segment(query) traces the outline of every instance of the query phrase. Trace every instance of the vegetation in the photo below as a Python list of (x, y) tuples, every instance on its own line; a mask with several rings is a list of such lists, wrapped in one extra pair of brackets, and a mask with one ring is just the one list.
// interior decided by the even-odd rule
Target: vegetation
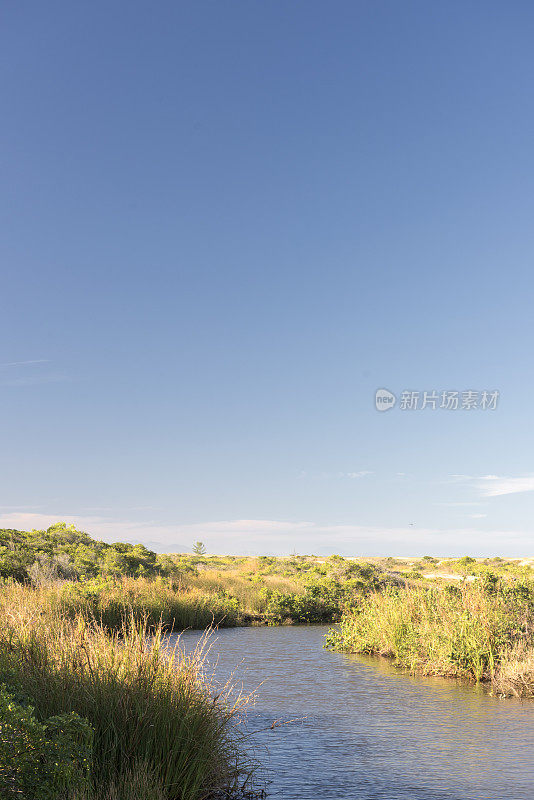
[(495, 692), (505, 695), (534, 696), (534, 585), (530, 582), (510, 582), (487, 573), (478, 583), (429, 588), (420, 584), (370, 593), (362, 597), (357, 605), (344, 614), (338, 629), (329, 633), (327, 646), (340, 651), (378, 654), (392, 658), (398, 666), (415, 673), (463, 677), (490, 683)]
[(109, 544), (92, 539), (89, 535), (63, 523), (58, 523), (45, 531), (35, 530), (28, 532), (0, 528), (0, 577), (31, 582), (36, 585), (59, 579), (68, 580), (80, 580), (101, 576), (120, 576), (145, 577), (172, 573), (177, 566), (165, 556), (161, 557), (140, 544), (117, 543)]
[[(214, 696), (202, 668), (202, 648), (188, 658), (178, 648), (171, 650), (159, 627), (149, 638), (146, 626), (131, 624), (112, 634), (95, 621), (89, 624), (83, 615), (68, 619), (53, 605), (42, 603), (42, 596), (26, 587), (14, 584), (3, 587), (0, 609), (4, 623), (0, 633), (0, 681), (4, 682), (0, 695), (0, 785), (2, 797), (29, 800), (63, 800), (67, 787), (69, 800), (150, 800), (199, 800), (223, 793), (231, 798), (249, 771), (241, 754), (240, 711), (243, 701), (232, 703), (228, 694)], [(132, 794), (133, 784), (139, 788)]]
[(139, 545), (102, 543), (62, 522), (44, 531), (0, 530), (0, 612), (5, 622), (0, 634), (0, 787), (2, 796), (42, 800), (198, 800), (233, 796), (249, 777), (250, 768), (242, 757), (240, 718), (241, 700), (235, 705), (227, 694), (216, 697), (204, 677), (201, 651), (188, 660), (179, 650), (170, 653), (164, 630), (244, 624), (332, 621), (359, 594), (384, 586), (388, 577), (379, 567), (334, 556), (321, 562), (314, 557), (293, 556), (287, 559), (207, 556), (200, 541), (189, 555), (160, 556)]
[(68, 790), (78, 789), (88, 791), (90, 787), (90, 767), (92, 759), (93, 730), (87, 721), (73, 712), (48, 718), (42, 723), (37, 720), (32, 706), (16, 692), (9, 691), (5, 686), (0, 686), (0, 786), (1, 796), (6, 799), (23, 797), (29, 800), (53, 800)]
[(207, 556), (204, 544), (196, 541), (192, 554), (159, 555), (140, 545), (121, 543), (109, 544), (93, 540), (89, 535), (63, 523), (59, 523), (43, 531), (0, 530), (0, 576), (33, 586), (43, 604), (51, 604), (61, 613), (71, 618), (80, 612), (88, 619), (96, 618), (106, 627), (117, 628), (131, 612), (136, 619), (144, 617), (149, 625), (161, 623), (167, 629), (204, 628), (210, 625), (266, 624), (329, 622), (338, 620), (343, 608), (361, 593), (397, 580), (381, 567), (336, 556), (321, 560), (313, 556), (294, 556), (285, 559), (262, 557), (256, 559), (225, 556)]
[(233, 702), (228, 691), (216, 695), (204, 675), (202, 647), (191, 657), (170, 648), (165, 631), (249, 624), (340, 623), (328, 636), (327, 646), (340, 651), (374, 653), (392, 658), (399, 667), (415, 672), (467, 678), (487, 683), (495, 694), (534, 698), (534, 570), (532, 561), (463, 558), (451, 560), (386, 558), (369, 560), (308, 556), (246, 558), (208, 555), (202, 542), (195, 543), (190, 554), (159, 555), (140, 545), (100, 542), (62, 522), (44, 531), (0, 530), (0, 613), (4, 622), (0, 634), (0, 796), (28, 800), (204, 800), (250, 796), (251, 767), (243, 756), (242, 697)]
[(94, 579), (84, 582), (57, 584), (33, 590), (41, 597), (43, 602), (55, 605), (60, 613), (71, 618), (81, 613), (87, 620), (96, 619), (109, 629), (118, 629), (131, 616), (136, 620), (144, 620), (148, 627), (160, 625), (167, 630), (204, 629), (211, 626), (230, 627), (237, 625), (240, 620), (238, 600), (222, 592), (204, 592), (194, 587), (188, 587), (160, 577), (152, 579), (126, 578)]

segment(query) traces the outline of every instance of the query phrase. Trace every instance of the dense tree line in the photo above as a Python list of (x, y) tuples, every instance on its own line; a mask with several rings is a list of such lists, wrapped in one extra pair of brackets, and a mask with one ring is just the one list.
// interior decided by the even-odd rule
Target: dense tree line
[(147, 577), (172, 574), (176, 568), (175, 562), (168, 556), (156, 554), (141, 544), (117, 543), (110, 544), (95, 540), (86, 533), (78, 530), (74, 526), (60, 522), (44, 530), (21, 531), (12, 529), (0, 529), (0, 578), (37, 583), (56, 579), (77, 580), (92, 578), (99, 576), (118, 576)]

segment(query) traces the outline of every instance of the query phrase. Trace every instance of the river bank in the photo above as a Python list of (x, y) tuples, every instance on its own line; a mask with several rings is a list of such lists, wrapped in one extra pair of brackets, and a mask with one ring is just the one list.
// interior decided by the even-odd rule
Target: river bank
[(448, 586), (440, 589), (412, 586), (370, 593), (362, 597), (354, 607), (346, 610), (337, 629), (330, 632), (327, 642), (329, 647), (340, 652), (376, 654), (390, 658), (395, 665), (412, 673), (464, 678), (487, 684), (491, 691), (500, 696), (534, 698), (534, 596), (531, 586), (493, 581), (483, 585)]
[(40, 594), (26, 587), (11, 584), (0, 591), (0, 612), (3, 622), (0, 632), (0, 796), (30, 800), (206, 800), (220, 796), (240, 799), (242, 784), (250, 780), (253, 765), (243, 748), (242, 714), (248, 698), (243, 695), (233, 698), (229, 691), (214, 691), (204, 668), (204, 653), (201, 646), (186, 656), (178, 649), (171, 650), (160, 626), (152, 630), (132, 619), (114, 632), (80, 614), (68, 619), (52, 605), (42, 604)]
[[(329, 701), (324, 665), (347, 666), (354, 652), (387, 655), (391, 664), (427, 676), (447, 676), (453, 692), (461, 686), (451, 678), (482, 682), (500, 696), (529, 697), (532, 685), (528, 670), (534, 618), (530, 592), (518, 584), (465, 585), (461, 587), (384, 586), (380, 591), (360, 592), (337, 626), (243, 625), (244, 616), (214, 634), (218, 642), (196, 648), (204, 635), (190, 630), (178, 636), (165, 634), (154, 610), (170, 602), (187, 609), (192, 596), (161, 578), (115, 581), (109, 593), (95, 596), (109, 603), (105, 625), (95, 614), (95, 604), (80, 605), (80, 589), (88, 593), (89, 584), (64, 583), (39, 588), (11, 582), (4, 584), (0, 593), (0, 612), (5, 621), (0, 633), (0, 701), (4, 733), (7, 719), (11, 738), (0, 738), (0, 787), (8, 798), (23, 795), (30, 800), (187, 800), (207, 800), (262, 796), (248, 783), (255, 763), (262, 763), (264, 757), (252, 758), (251, 742), (256, 732), (243, 724), (248, 692), (231, 694), (228, 684), (219, 685), (211, 657), (224, 656), (217, 643), (229, 636), (244, 649), (232, 651), (235, 661), (228, 674), (247, 656), (250, 643), (261, 643), (253, 690), (289, 666), (300, 682), (294, 698), (283, 692), (279, 702), (292, 704), (310, 692), (325, 691), (324, 708)], [(6, 770), (13, 735), (19, 743), (19, 771)], [(263, 719), (269, 729), (296, 723), (282, 713), (279, 719)], [(358, 661), (381, 674), (384, 661)], [(324, 654), (325, 635), (329, 630), (328, 645), (338, 653)], [(478, 696), (472, 687), (465, 686), (461, 697)], [(322, 670), (320, 682), (313, 669)], [(212, 596), (204, 597), (207, 609)], [(299, 650), (307, 642), (305, 655)]]
[[(0, 633), (0, 784), (4, 797), (38, 800), (229, 800), (259, 796), (250, 777), (262, 757), (250, 760), (252, 733), (243, 725), (247, 694), (233, 694), (213, 683), (208, 650), (169, 650), (169, 633), (185, 630), (180, 643), (199, 639), (194, 629), (216, 628), (248, 647), (251, 642), (285, 643), (262, 655), (261, 681), (280, 671), (279, 658), (303, 677), (297, 696), (317, 690), (313, 664), (349, 665), (352, 653), (386, 655), (392, 664), (414, 674), (445, 676), (483, 684), (499, 697), (534, 697), (534, 589), (530, 564), (465, 558), (446, 562), (426, 557), (419, 560), (319, 558), (307, 556), (245, 558), (201, 555), (159, 556), (140, 545), (104, 544), (61, 522), (45, 531), (2, 531), (0, 609), (4, 623)], [(312, 633), (315, 650), (308, 649), (304, 664), (299, 648), (316, 623), (323, 623), (320, 640)], [(324, 635), (332, 623), (339, 623), (329, 635), (328, 647), (339, 652), (324, 655)], [(282, 688), (281, 702), (294, 702)], [(236, 651), (234, 669), (244, 656)], [(330, 796), (325, 785), (318, 796)]]

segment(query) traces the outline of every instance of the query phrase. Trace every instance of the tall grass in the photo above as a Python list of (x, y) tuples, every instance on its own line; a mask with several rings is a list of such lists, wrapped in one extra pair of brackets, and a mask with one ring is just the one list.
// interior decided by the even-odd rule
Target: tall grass
[[(289, 623), (331, 621), (339, 616), (341, 608), (351, 596), (376, 587), (391, 578), (373, 565), (352, 563), (339, 557), (333, 557), (319, 565), (314, 557), (298, 557), (282, 560), (264, 557), (254, 559), (217, 557), (172, 559), (168, 555), (162, 567), (167, 570), (167, 574), (138, 576), (100, 574), (75, 580), (59, 574), (32, 570), (32, 584), (42, 603), (55, 606), (61, 614), (73, 617), (80, 613), (89, 618), (95, 618), (111, 629), (118, 627), (126, 614), (145, 617), (149, 625), (160, 623), (167, 630), (192, 628), (203, 629), (212, 624), (221, 627), (249, 624), (282, 622)], [(60, 553), (55, 560), (62, 558), (66, 553)]]
[(190, 628), (203, 630), (213, 625), (223, 627), (235, 626), (240, 621), (240, 610), (238, 601), (222, 592), (207, 592), (195, 587), (188, 587), (168, 579), (121, 578), (115, 579), (57, 583), (33, 589), (41, 605), (55, 608), (60, 615), (73, 618), (82, 613), (87, 618), (95, 618), (111, 630), (122, 626), (125, 616), (132, 614), (137, 619), (144, 618), (149, 626), (160, 624), (166, 629), (184, 630)]
[(102, 797), (113, 798), (128, 781), (125, 777), (135, 771), (158, 789), (149, 795), (155, 800), (159, 794), (167, 800), (201, 800), (223, 790), (231, 796), (248, 770), (241, 750), (240, 715), (244, 698), (232, 702), (227, 693), (216, 698), (204, 674), (201, 649), (188, 658), (177, 648), (171, 651), (160, 626), (149, 636), (145, 624), (133, 620), (112, 634), (97, 621), (89, 622), (81, 613), (71, 619), (61, 615), (59, 606), (41, 605), (38, 593), (20, 586), (5, 586), (0, 596), (0, 612), (4, 621), (0, 633), (0, 680), (29, 697), (38, 718), (74, 711), (88, 720), (94, 729), (92, 778)]
[[(534, 684), (534, 609), (529, 598), (513, 595), (489, 594), (476, 585), (453, 590), (412, 587), (375, 593), (362, 598), (358, 607), (344, 614), (338, 630), (330, 632), (327, 645), (335, 649), (348, 652), (372, 653), (391, 657), (399, 667), (422, 674), (469, 678), (478, 681), (491, 681), (496, 691), (509, 695), (511, 672), (521, 670), (530, 659), (531, 674), (523, 687), (517, 686), (517, 694), (528, 694), (527, 684)], [(508, 689), (505, 685), (504, 674), (508, 669)]]
[(534, 647), (527, 645), (523, 642), (519, 642), (506, 649), (503, 653), (499, 667), (495, 674), (492, 682), (494, 693), (503, 696), (514, 696), (520, 698), (534, 699)]
[(211, 596), (228, 596), (236, 599), (242, 612), (246, 616), (253, 617), (264, 613), (267, 605), (264, 589), (285, 594), (293, 593), (304, 594), (303, 584), (292, 577), (280, 575), (258, 574), (258, 562), (252, 559), (248, 562), (235, 569), (222, 571), (209, 569), (200, 572), (193, 576), (186, 576), (183, 581), (183, 586), (192, 591), (196, 591)]
[[(80, 582), (54, 582), (32, 588), (36, 599), (43, 606), (55, 608), (58, 614), (72, 618), (80, 614), (89, 619), (96, 619), (111, 630), (122, 626), (125, 615), (144, 620), (150, 626), (161, 624), (165, 630), (205, 629), (210, 626), (225, 627), (271, 621), (273, 603), (289, 598), (302, 598), (306, 594), (305, 585), (281, 576), (267, 575), (258, 579), (253, 575), (234, 572), (224, 573), (207, 570), (180, 580), (161, 577), (149, 579), (124, 577), (120, 578), (96, 579)], [(296, 621), (307, 621), (297, 614)]]
[(67, 800), (167, 800), (167, 796), (164, 792), (158, 779), (150, 767), (141, 763), (117, 777), (109, 784), (86, 791), (73, 791)]

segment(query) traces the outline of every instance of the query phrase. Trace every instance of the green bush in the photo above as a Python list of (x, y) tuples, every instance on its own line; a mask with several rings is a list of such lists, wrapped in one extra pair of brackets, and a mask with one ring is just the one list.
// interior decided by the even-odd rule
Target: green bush
[(181, 574), (173, 559), (159, 556), (141, 544), (118, 543), (110, 544), (92, 539), (87, 533), (78, 530), (73, 526), (61, 522), (51, 526), (46, 530), (20, 531), (12, 529), (0, 529), (0, 578), (10, 578), (22, 582), (29, 581), (38, 587), (59, 580), (83, 580), (100, 576), (154, 577), (160, 575), (172, 576)]
[(300, 623), (317, 623), (334, 621), (340, 613), (339, 600), (329, 595), (327, 591), (321, 592), (318, 587), (314, 587), (310, 590), (307, 590), (305, 594), (285, 593), (262, 588), (261, 593), (265, 601), (265, 615), (269, 624), (278, 624), (289, 621)]
[(398, 589), (389, 589), (363, 596), (358, 604), (345, 612), (337, 629), (329, 632), (326, 646), (339, 651), (371, 653), (391, 656), (397, 665), (412, 672), (473, 678), (478, 680), (491, 680), (505, 652), (512, 647), (519, 644), (530, 647), (534, 645), (534, 585), (514, 584), (496, 590), (490, 577), (488, 590), (484, 585), (447, 586), (442, 590), (437, 587), (410, 586)]
[(92, 751), (93, 730), (87, 721), (74, 713), (51, 717), (42, 723), (35, 718), (33, 706), (17, 703), (18, 698), (4, 686), (0, 684), (0, 797), (5, 798), (23, 798), (27, 800), (56, 800), (64, 790), (88, 790)]

